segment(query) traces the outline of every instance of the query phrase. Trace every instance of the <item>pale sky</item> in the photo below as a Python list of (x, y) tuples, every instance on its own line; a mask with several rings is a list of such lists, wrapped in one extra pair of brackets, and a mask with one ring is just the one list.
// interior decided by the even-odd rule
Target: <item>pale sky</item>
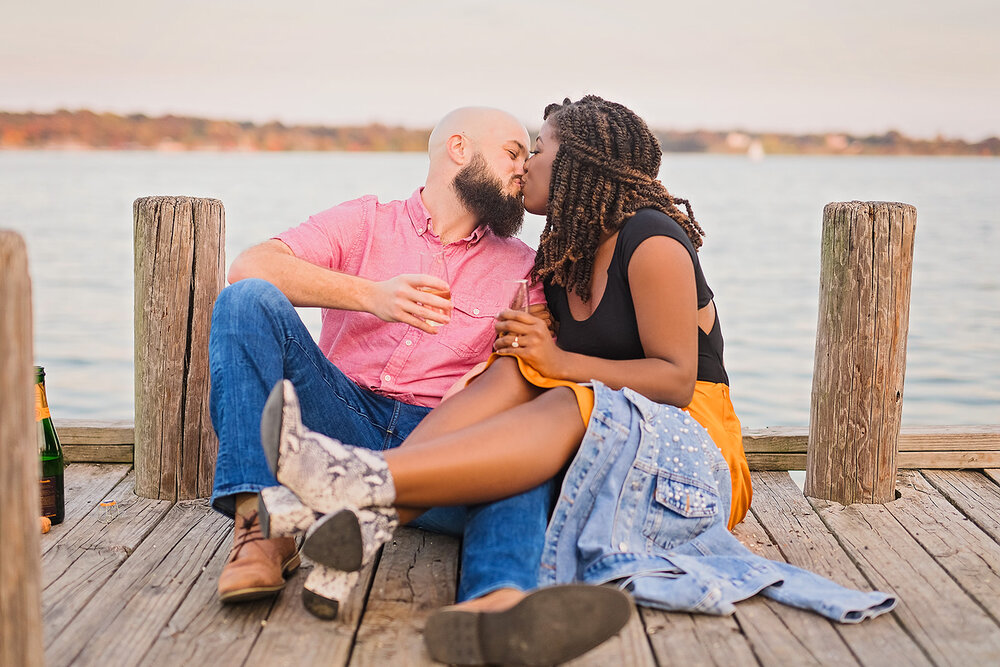
[(976, 141), (1000, 133), (1000, 1), (958, 0), (922, 4), (916, 0), (718, 0), (709, 2), (554, 0), (366, 0), (311, 2), (300, 0), (108, 0), (92, 2), (7, 2), (0, 25), (0, 111), (49, 111), (62, 108), (156, 115), (171, 113), (224, 119), (326, 124), (380, 122), (425, 128), (456, 105), (484, 104), (508, 109), (534, 129), (546, 103), (593, 92), (630, 106), (655, 127), (670, 129), (742, 129), (756, 131), (881, 133), (893, 128), (916, 137), (950, 136)]

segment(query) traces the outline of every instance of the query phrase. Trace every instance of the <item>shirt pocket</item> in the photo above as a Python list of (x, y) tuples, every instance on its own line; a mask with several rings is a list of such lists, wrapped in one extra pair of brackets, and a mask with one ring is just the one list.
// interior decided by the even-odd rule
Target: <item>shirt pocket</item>
[(643, 527), (644, 535), (654, 546), (668, 551), (689, 542), (719, 520), (719, 499), (716, 489), (692, 477), (660, 468), (656, 475), (654, 492)]
[(438, 333), (434, 335), (434, 340), (463, 359), (479, 361), (487, 358), (492, 350), (492, 344), (496, 337), (494, 323), (496, 315), (501, 309), (498, 302), (481, 296), (457, 293), (453, 293), (451, 320), (438, 328)]

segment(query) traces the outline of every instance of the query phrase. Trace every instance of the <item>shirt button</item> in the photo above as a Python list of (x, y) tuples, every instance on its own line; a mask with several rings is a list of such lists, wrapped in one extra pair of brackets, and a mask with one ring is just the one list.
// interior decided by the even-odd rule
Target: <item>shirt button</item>
[(412, 345), (412, 341), (408, 339), (406, 340), (405, 341), (405, 345), (410, 346)]
[(391, 381), (391, 376), (387, 374), (383, 376), (383, 378), (386, 382)]
[(476, 315), (477, 315), (481, 312), (480, 311), (478, 308), (474, 308), (473, 310), (473, 314)]

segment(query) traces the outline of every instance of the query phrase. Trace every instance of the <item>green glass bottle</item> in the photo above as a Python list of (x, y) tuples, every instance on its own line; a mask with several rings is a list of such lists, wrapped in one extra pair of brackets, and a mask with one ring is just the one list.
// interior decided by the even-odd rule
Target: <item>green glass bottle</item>
[(64, 518), (65, 509), (64, 502), (64, 461), (62, 449), (51, 419), (45, 389), (45, 372), (43, 367), (35, 366), (35, 385), (37, 438), (41, 461), (41, 471), (40, 480), (42, 516), (50, 519), (53, 525), (61, 523)]

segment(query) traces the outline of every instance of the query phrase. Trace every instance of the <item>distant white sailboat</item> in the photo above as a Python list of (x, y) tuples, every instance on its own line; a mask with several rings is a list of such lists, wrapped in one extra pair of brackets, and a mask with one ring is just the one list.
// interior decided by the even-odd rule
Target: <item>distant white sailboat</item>
[(747, 150), (747, 155), (752, 161), (757, 162), (763, 160), (765, 153), (762, 142), (758, 139), (753, 139), (750, 143)]

